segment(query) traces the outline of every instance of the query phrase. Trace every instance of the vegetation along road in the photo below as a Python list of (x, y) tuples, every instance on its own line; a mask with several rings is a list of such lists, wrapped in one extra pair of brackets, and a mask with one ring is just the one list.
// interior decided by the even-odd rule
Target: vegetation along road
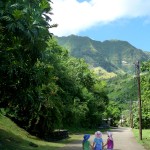
[[(135, 139), (133, 134), (130, 128), (115, 128), (117, 129), (112, 129), (113, 136), (114, 140), (114, 150), (145, 150), (143, 146), (138, 143), (137, 142)], [(66, 147), (59, 149), (62, 150), (81, 150), (82, 148), (81, 142), (83, 141), (79, 140), (73, 143), (66, 145)], [(103, 137), (104, 143), (106, 142), (107, 138), (107, 137), (106, 133), (103, 133)], [(91, 144), (94, 138), (94, 135), (91, 135), (90, 140)]]

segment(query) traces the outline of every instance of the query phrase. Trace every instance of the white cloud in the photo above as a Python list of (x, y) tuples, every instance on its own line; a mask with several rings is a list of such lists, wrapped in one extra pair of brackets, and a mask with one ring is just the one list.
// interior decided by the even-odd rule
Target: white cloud
[(54, 15), (52, 17), (51, 15), (52, 21), (52, 23), (57, 23), (59, 27), (51, 29), (51, 32), (55, 34), (56, 35), (60, 36), (72, 34), (76, 34), (93, 26), (102, 24), (109, 23), (118, 19), (123, 18), (133, 18), (138, 17), (149, 16), (150, 14), (150, 0), (93, 0), (89, 1), (79, 2), (76, 0), (53, 0), (53, 2), (52, 6)]

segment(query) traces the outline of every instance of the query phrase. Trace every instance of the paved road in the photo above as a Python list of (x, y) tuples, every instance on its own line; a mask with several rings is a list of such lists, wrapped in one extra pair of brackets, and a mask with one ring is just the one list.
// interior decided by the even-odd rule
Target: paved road
[[(115, 146), (114, 145), (114, 150), (145, 150), (143, 146), (136, 142), (136, 141), (130, 128), (115, 128), (117, 129), (112, 129), (111, 131), (113, 134), (114, 144)], [(79, 140), (72, 143), (68, 144), (63, 148), (59, 149), (62, 150), (82, 150), (81, 140)], [(106, 133), (103, 133), (103, 137), (104, 143), (106, 142), (107, 138), (107, 137)], [(94, 138), (94, 135), (91, 135), (90, 140), (91, 144)], [(83, 136), (82, 134), (81, 136)]]

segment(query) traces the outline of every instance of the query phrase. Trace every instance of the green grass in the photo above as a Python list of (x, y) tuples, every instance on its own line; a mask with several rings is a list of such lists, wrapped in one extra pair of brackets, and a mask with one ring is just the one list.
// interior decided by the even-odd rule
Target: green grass
[[(86, 129), (81, 129), (83, 128), (78, 129), (72, 128), (73, 129), (68, 129), (69, 131), (69, 138), (67, 139), (62, 140), (58, 142), (47, 142), (29, 134), (29, 133), (24, 130), (20, 128), (13, 122), (8, 118), (0, 114), (0, 150), (36, 150), (58, 150), (58, 149), (63, 147), (68, 143), (72, 142), (76, 140), (82, 140), (83, 136), (83, 134), (87, 133), (90, 134), (94, 134), (94, 132), (98, 129), (90, 129), (92, 130)], [(133, 129), (133, 132), (138, 142), (144, 145), (144, 147), (148, 150), (150, 149), (150, 129), (144, 130), (142, 131), (143, 139), (141, 142), (139, 139), (139, 130), (135, 129)], [(100, 130), (103, 132), (106, 130)], [(34, 147), (34, 143), (36, 147)]]
[[(77, 134), (69, 134), (69, 138), (64, 140), (62, 140), (58, 142), (47, 142), (37, 138), (37, 137), (31, 135), (27, 132), (24, 130), (20, 128), (13, 122), (8, 118), (2, 115), (0, 115), (0, 149), (5, 150), (41, 150), (55, 150), (65, 146), (68, 143), (72, 142), (76, 140), (82, 140), (82, 136)], [(34, 147), (34, 145), (35, 143), (35, 146), (39, 146), (38, 147)]]
[(146, 129), (142, 130), (142, 140), (143, 141), (139, 140), (139, 130), (137, 129), (133, 129), (133, 132), (138, 142), (142, 144), (143, 146), (144, 144), (144, 147), (148, 150), (150, 150), (150, 129)]
[(107, 79), (112, 78), (118, 76), (113, 72), (107, 72), (107, 71), (100, 67), (95, 67), (92, 69), (95, 74), (99, 75), (99, 78), (103, 79)]
[[(69, 138), (56, 142), (47, 142), (36, 137), (31, 135), (27, 132), (21, 128), (20, 128), (12, 121), (8, 118), (0, 114), (0, 150), (58, 150), (58, 149), (63, 147), (68, 143), (70, 143), (77, 140), (81, 140), (81, 142), (83, 138), (83, 134), (93, 134), (99, 129), (94, 129), (76, 128), (70, 128), (68, 129), (69, 133)], [(106, 130), (100, 130), (103, 132)], [(38, 147), (33, 147), (36, 146)]]

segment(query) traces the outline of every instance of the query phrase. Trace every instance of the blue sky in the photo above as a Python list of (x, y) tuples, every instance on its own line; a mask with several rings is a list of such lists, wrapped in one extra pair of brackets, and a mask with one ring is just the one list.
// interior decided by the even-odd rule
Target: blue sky
[(100, 41), (116, 39), (114, 40), (120, 40), (127, 41), (134, 46), (145, 51), (150, 51), (150, 0), (54, 0), (52, 7), (54, 15), (52, 17), (52, 23), (58, 23), (58, 27), (50, 31), (58, 36), (67, 36), (73, 34), (83, 36), (87, 36), (94, 40)]

